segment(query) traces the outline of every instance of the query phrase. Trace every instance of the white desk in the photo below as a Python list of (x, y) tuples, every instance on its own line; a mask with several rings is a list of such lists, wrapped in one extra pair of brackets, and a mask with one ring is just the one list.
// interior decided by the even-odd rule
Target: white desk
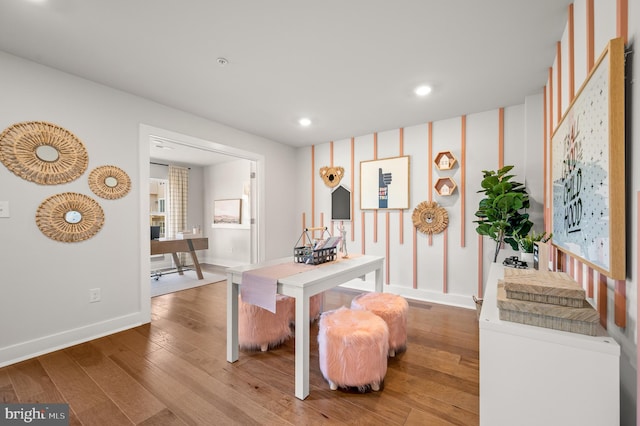
[[(382, 272), (384, 257), (364, 255), (348, 259), (343, 259), (338, 262), (325, 264), (318, 268), (279, 279), (277, 285), (277, 293), (296, 298), (295, 357), (295, 396), (302, 400), (309, 395), (309, 301), (310, 297), (356, 278), (362, 277), (371, 272), (375, 272), (375, 291), (382, 292)], [(239, 356), (238, 341), (238, 303), (239, 287), (242, 282), (242, 272), (287, 262), (293, 262), (293, 258), (285, 258), (227, 269), (227, 362), (236, 362)]]
[(620, 347), (601, 327), (597, 336), (584, 335), (500, 320), (497, 305), (497, 281), (503, 277), (504, 266), (493, 263), (490, 269), (479, 323), (480, 341), (480, 426), (491, 426), (516, 425), (520, 426), (591, 425), (619, 425), (619, 365)]

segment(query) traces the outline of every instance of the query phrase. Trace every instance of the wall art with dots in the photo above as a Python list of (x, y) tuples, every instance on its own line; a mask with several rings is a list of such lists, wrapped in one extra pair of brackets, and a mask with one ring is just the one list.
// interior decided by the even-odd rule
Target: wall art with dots
[(560, 122), (551, 138), (552, 225), (553, 245), (570, 256), (578, 258), (613, 279), (625, 279), (625, 204), (624, 65), (624, 46), (621, 38), (611, 40)]

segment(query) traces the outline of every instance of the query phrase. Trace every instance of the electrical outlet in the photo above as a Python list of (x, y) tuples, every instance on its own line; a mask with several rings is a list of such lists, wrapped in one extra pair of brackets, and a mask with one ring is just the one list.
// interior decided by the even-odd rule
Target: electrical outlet
[(94, 288), (89, 290), (89, 301), (90, 303), (99, 302), (101, 299), (101, 295), (100, 288)]

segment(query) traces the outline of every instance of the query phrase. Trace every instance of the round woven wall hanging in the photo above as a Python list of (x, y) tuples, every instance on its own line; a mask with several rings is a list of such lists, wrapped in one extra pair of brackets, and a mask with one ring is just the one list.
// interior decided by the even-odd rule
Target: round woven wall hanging
[(16, 123), (4, 130), (0, 135), (0, 161), (16, 175), (26, 180), (40, 184), (47, 185), (63, 184), (74, 180), (84, 173), (88, 165), (88, 158), (87, 151), (84, 145), (74, 134), (59, 126), (49, 123), (37, 121)]
[(131, 180), (125, 171), (115, 166), (108, 165), (98, 167), (92, 170), (89, 175), (88, 182), (91, 190), (100, 197), (107, 199), (117, 199), (125, 196), (129, 191), (131, 187)]
[(437, 202), (424, 201), (415, 208), (412, 215), (412, 221), (417, 230), (423, 233), (428, 234), (440, 233), (446, 229), (448, 225), (448, 213), (443, 207), (438, 206)]
[(41, 202), (36, 214), (36, 223), (40, 230), (48, 237), (54, 240), (64, 242), (77, 242), (89, 239), (100, 230), (104, 222), (104, 213), (100, 205), (90, 197), (82, 194), (69, 192), (54, 195)]

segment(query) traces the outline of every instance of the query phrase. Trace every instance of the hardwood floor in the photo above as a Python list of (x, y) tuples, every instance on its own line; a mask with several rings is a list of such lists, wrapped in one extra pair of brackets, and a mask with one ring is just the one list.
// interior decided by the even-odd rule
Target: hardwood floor
[[(286, 425), (354, 424), (371, 425), (477, 425), (479, 421), (479, 334), (475, 311), (410, 300), (408, 323), (408, 350), (388, 360), (388, 371), (380, 392), (362, 393), (343, 390), (331, 391), (320, 373), (317, 351), (317, 325), (311, 326), (310, 394), (303, 402), (294, 397), (294, 343), (293, 338), (279, 348), (266, 352), (240, 352), (240, 359), (232, 365), (226, 361), (226, 284), (222, 282), (153, 298), (151, 323), (0, 369), (0, 402), (70, 403), (70, 425)], [(324, 309), (348, 305), (356, 292), (338, 289), (325, 293)]]

